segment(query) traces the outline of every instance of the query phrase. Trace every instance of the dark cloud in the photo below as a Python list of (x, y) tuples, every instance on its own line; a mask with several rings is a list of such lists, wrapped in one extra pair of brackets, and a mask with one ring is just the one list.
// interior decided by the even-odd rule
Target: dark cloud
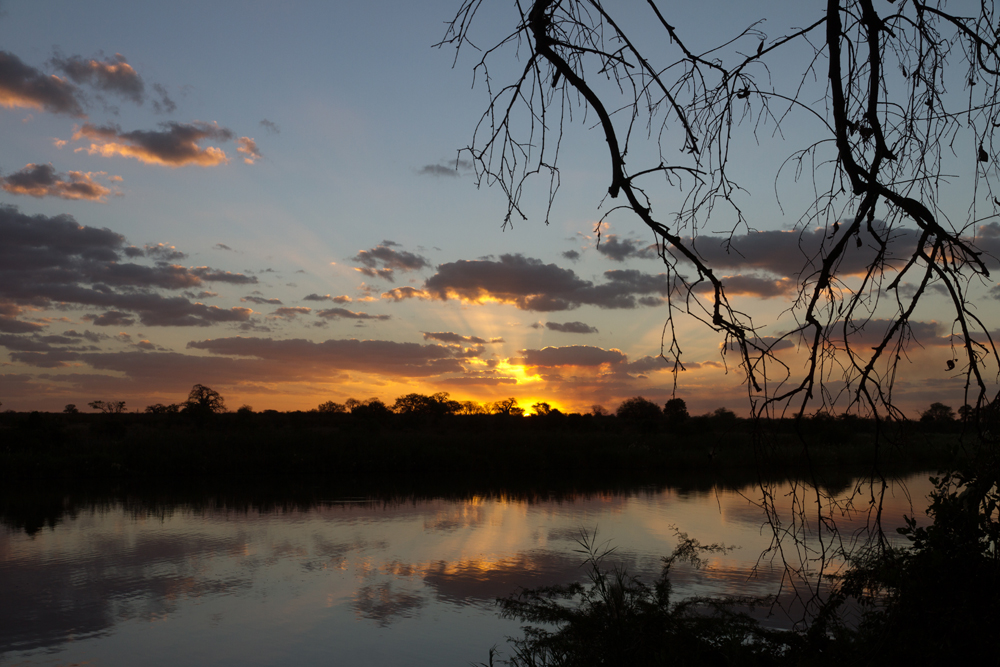
[(71, 200), (84, 200), (105, 202), (111, 190), (92, 179), (94, 174), (89, 172), (71, 171), (66, 174), (59, 174), (50, 163), (44, 165), (29, 163), (22, 169), (6, 177), (0, 177), (0, 185), (4, 191), (17, 195), (29, 195), (37, 198), (54, 197)]
[[(647, 355), (633, 362), (628, 363), (627, 367), (629, 372), (642, 373), (672, 369), (672, 364), (667, 362), (663, 357), (657, 356), (649, 356)], [(684, 365), (689, 367), (689, 364)]]
[(605, 350), (599, 347), (574, 345), (562, 347), (546, 347), (540, 350), (526, 349), (519, 351), (520, 357), (507, 360), (512, 364), (518, 364), (527, 366), (549, 368), (564, 366), (595, 367), (606, 365), (613, 367), (627, 362), (627, 356), (618, 349)]
[(259, 126), (263, 127), (268, 134), (280, 134), (280, 127), (275, 123), (267, 119), (264, 119), (259, 122)]
[(53, 76), (49, 76), (24, 63), (14, 54), (0, 50), (0, 106), (11, 108), (30, 108), (79, 117), (85, 116), (78, 97), (78, 89), (66, 80)]
[[(751, 275), (722, 276), (720, 279), (728, 295), (733, 296), (739, 295), (748, 296), (753, 296), (761, 298), (788, 297), (794, 296), (798, 292), (799, 287), (794, 279), (786, 277), (778, 278), (770, 278)], [(708, 294), (713, 293), (714, 287), (709, 283), (703, 282), (696, 285), (696, 291)]]
[(119, 311), (107, 311), (100, 316), (88, 315), (84, 315), (81, 319), (89, 321), (98, 326), (131, 326), (136, 321), (126, 313)]
[(181, 260), (187, 258), (187, 254), (177, 250), (174, 246), (169, 246), (162, 243), (152, 245), (148, 244), (144, 246), (144, 252), (145, 256), (153, 258), (160, 261), (169, 262)]
[(89, 307), (135, 314), (143, 324), (167, 326), (205, 326), (213, 323), (246, 321), (252, 311), (246, 308), (225, 309), (192, 302), (182, 296), (167, 296), (156, 293), (156, 289), (177, 290), (200, 286), (205, 282), (255, 283), (255, 278), (204, 267), (186, 268), (161, 262), (151, 266), (122, 261), (122, 255), (127, 255), (124, 237), (107, 229), (99, 229), (80, 225), (70, 216), (29, 216), (22, 214), (14, 207), (2, 206), (0, 212), (0, 269), (0, 303), (6, 303), (46, 307), (54, 303), (68, 306)]
[(52, 66), (66, 74), (71, 80), (78, 84), (85, 84), (97, 90), (115, 93), (131, 100), (137, 104), (142, 104), (145, 94), (145, 87), (142, 79), (121, 54), (100, 61), (95, 59), (85, 59), (78, 55), (66, 57), (56, 56), (49, 61)]
[(569, 260), (574, 262), (578, 261), (581, 255), (577, 250), (569, 250), (561, 253), (562, 257)]
[(259, 305), (283, 305), (283, 303), (280, 299), (274, 298), (268, 299), (257, 296), (247, 296), (240, 299), (241, 302), (252, 303)]
[(342, 308), (333, 308), (317, 311), (317, 316), (328, 319), (343, 319), (366, 320), (371, 320), (384, 321), (392, 318), (390, 315), (373, 315), (362, 312), (355, 312)]
[(653, 259), (657, 257), (655, 245), (642, 246), (640, 242), (630, 239), (620, 239), (617, 235), (609, 234), (601, 240), (597, 247), (598, 252), (613, 261), (622, 262), (630, 258)]
[(388, 240), (383, 242), (370, 250), (361, 250), (351, 261), (363, 265), (356, 270), (370, 277), (378, 277), (393, 282), (395, 271), (406, 272), (411, 272), (430, 267), (427, 259), (419, 255), (405, 251), (396, 251), (391, 247), (399, 245)]
[(440, 265), (436, 274), (426, 281), (423, 290), (402, 291), (410, 288), (402, 288), (386, 293), (382, 297), (397, 300), (408, 298), (430, 298), (444, 300), (455, 298), (471, 302), (485, 302), (494, 301), (513, 305), (522, 310), (545, 312), (568, 310), (584, 305), (592, 305), (607, 309), (631, 309), (640, 306), (636, 296), (652, 294), (667, 295), (671, 288), (666, 274), (647, 274), (634, 270), (614, 270), (603, 273), (608, 282), (596, 285), (577, 276), (573, 271), (517, 254), (507, 254), (496, 260), (464, 260)]
[(203, 148), (198, 144), (205, 140), (231, 141), (234, 137), (231, 131), (216, 124), (196, 121), (188, 124), (173, 122), (161, 123), (162, 131), (141, 131), (122, 132), (119, 127), (111, 125), (101, 126), (86, 123), (73, 134), (73, 141), (85, 139), (92, 141), (87, 150), (89, 154), (97, 154), (107, 157), (116, 156), (131, 157), (146, 163), (177, 167), (188, 165), (211, 166), (227, 163), (229, 159), (222, 149), (211, 146)]
[(440, 342), (452, 344), (462, 344), (464, 343), (478, 345), (483, 345), (487, 343), (485, 339), (474, 336), (465, 336), (449, 332), (423, 332), (423, 336), (424, 340), (436, 340)]
[(563, 323), (546, 322), (544, 326), (550, 330), (566, 333), (585, 334), (598, 333), (598, 329), (590, 326), (582, 322), (575, 321)]
[(216, 249), (228, 251), (232, 251), (232, 248), (222, 243), (218, 243), (213, 246), (214, 249)]
[(0, 315), (0, 333), (6, 333), (17, 334), (37, 332), (43, 330), (45, 326), (37, 323), (20, 320), (10, 316)]
[(424, 377), (463, 370), (458, 358), (461, 351), (451, 347), (436, 344), (398, 343), (389, 341), (345, 339), (316, 342), (301, 339), (275, 340), (268, 338), (233, 337), (190, 342), (187, 348), (202, 350), (215, 355), (254, 358), (281, 363), (290, 374), (305, 373), (311, 376), (321, 377), (328, 370), (360, 371), (398, 377)]
[(350, 303), (354, 300), (347, 295), (343, 295), (334, 297), (329, 294), (323, 295), (313, 293), (303, 297), (303, 300), (310, 301), (329, 301), (340, 304)]
[(454, 167), (450, 167), (439, 164), (430, 164), (422, 167), (418, 173), (422, 175), (427, 175), (439, 177), (457, 177), (460, 175), (458, 170)]
[(313, 309), (306, 307), (283, 307), (275, 310), (270, 316), (275, 317), (289, 319), (293, 319), (300, 315), (305, 315), (310, 313)]
[(170, 97), (166, 88), (158, 83), (151, 86), (160, 98), (152, 102), (155, 113), (161, 113), (170, 114), (176, 111), (177, 105)]

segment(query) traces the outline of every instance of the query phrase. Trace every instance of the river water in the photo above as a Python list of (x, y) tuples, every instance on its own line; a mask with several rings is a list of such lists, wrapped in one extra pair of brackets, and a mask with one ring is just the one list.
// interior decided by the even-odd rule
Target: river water
[[(338, 496), (334, 491), (306, 503), (237, 506), (207, 497), (197, 502), (137, 502), (128, 498), (71, 504), (38, 527), (7, 518), (0, 530), (0, 665), (104, 666), (121, 665), (237, 666), (307, 664), (463, 666), (484, 661), (491, 645), (504, 650), (506, 636), (519, 635), (519, 623), (497, 618), (494, 600), (520, 588), (583, 580), (580, 531), (597, 532), (597, 542), (616, 549), (612, 560), (649, 579), (659, 573), (660, 559), (678, 544), (678, 530), (705, 543), (722, 543), (739, 548), (709, 556), (703, 568), (677, 567), (672, 574), (677, 596), (710, 593), (766, 594), (777, 592), (784, 570), (773, 552), (760, 558), (771, 542), (773, 531), (753, 499), (759, 496), (758, 488), (708, 485), (697, 490), (666, 486), (554, 494), (493, 492), (460, 496)], [(818, 509), (837, 520), (842, 535), (850, 539), (871, 520), (865, 509), (868, 486), (854, 481), (840, 495), (859, 490), (855, 513), (823, 504), (796, 482), (782, 482), (773, 493), (788, 528), (792, 502), (805, 509), (806, 529), (811, 536)], [(902, 524), (903, 514), (922, 516), (930, 486), (926, 475), (915, 475), (887, 486), (882, 516), (888, 530)], [(785, 558), (796, 555), (791, 542), (786, 543)], [(784, 623), (779, 612), (769, 622)]]

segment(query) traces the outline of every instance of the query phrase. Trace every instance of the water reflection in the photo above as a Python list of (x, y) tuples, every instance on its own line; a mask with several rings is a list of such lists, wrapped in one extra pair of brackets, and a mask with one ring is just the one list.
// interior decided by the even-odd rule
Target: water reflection
[[(746, 498), (753, 490), (724, 482), (714, 486), (690, 482), (683, 488), (667, 485), (555, 491), (478, 489), (429, 494), (393, 489), (363, 497), (353, 488), (312, 487), (275, 490), (275, 495), (238, 493), (74, 492), (30, 506), (23, 495), (7, 494), (0, 504), (3, 528), (0, 556), (0, 664), (122, 664), (128, 655), (145, 664), (252, 665), (330, 661), (370, 664), (467, 664), (484, 659), (486, 649), (519, 629), (494, 617), (493, 600), (523, 587), (570, 583), (585, 577), (578, 542), (581, 530), (598, 530), (601, 540), (617, 547), (616, 560), (638, 574), (653, 578), (677, 541), (675, 529), (703, 541), (739, 545), (738, 551), (713, 555), (701, 571), (680, 567), (673, 572), (677, 594), (727, 593), (762, 594), (775, 592), (785, 570), (760, 556), (771, 540), (767, 522)], [(891, 488), (883, 511), (897, 526), (931, 487), (923, 475), (907, 479), (908, 495), (899, 484)], [(841, 530), (848, 536), (869, 519), (864, 512), (840, 514)]]

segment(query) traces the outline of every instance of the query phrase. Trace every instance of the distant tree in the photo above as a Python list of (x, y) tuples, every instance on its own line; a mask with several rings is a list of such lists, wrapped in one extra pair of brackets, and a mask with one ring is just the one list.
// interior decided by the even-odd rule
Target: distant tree
[(216, 391), (210, 388), (200, 384), (195, 384), (189, 393), (188, 399), (184, 404), (184, 412), (197, 415), (206, 415), (225, 412), (226, 408), (223, 397)]
[(537, 402), (531, 406), (534, 411), (534, 414), (541, 416), (545, 416), (551, 414), (553, 410), (550, 405), (546, 402)]
[(491, 414), (496, 414), (512, 416), (523, 416), (524, 412), (523, 408), (519, 407), (516, 398), (511, 397), (492, 403), (489, 410)]
[(657, 420), (661, 418), (663, 414), (658, 405), (648, 400), (641, 396), (637, 396), (625, 400), (619, 406), (616, 411), (616, 416), (621, 419), (632, 421), (646, 421)]
[(97, 400), (89, 403), (88, 404), (91, 408), (105, 414), (120, 414), (126, 412), (126, 401), (109, 401)]
[(343, 404), (331, 401), (327, 401), (322, 403), (317, 407), (317, 411), (321, 413), (344, 413), (348, 411), (347, 407)]
[(595, 416), (606, 416), (611, 415), (609, 411), (601, 405), (595, 404), (590, 407), (589, 414)]
[(253, 407), (247, 404), (243, 404), (237, 411), (237, 414), (244, 416), (255, 414), (254, 413)]
[(950, 423), (955, 421), (955, 415), (954, 411), (951, 407), (939, 402), (933, 402), (927, 410), (921, 413), (920, 420), (922, 423), (943, 424)]
[(165, 405), (161, 403), (158, 403), (147, 406), (144, 411), (146, 414), (174, 414), (180, 411), (181, 406), (177, 404), (173, 404)]
[(967, 423), (972, 421), (975, 416), (975, 408), (967, 404), (958, 409), (959, 418), (963, 423)]
[(79, 410), (75, 404), (68, 404), (63, 408), (63, 413), (68, 414), (78, 414)]
[(393, 412), (400, 414), (406, 414), (438, 417), (458, 413), (462, 407), (458, 401), (451, 400), (447, 392), (440, 392), (430, 396), (417, 393), (412, 393), (397, 398), (392, 407)]
[(719, 422), (726, 423), (734, 423), (737, 419), (737, 415), (732, 411), (724, 407), (719, 407), (710, 414), (711, 418)]
[(488, 409), (478, 402), (468, 400), (460, 402), (460, 408), (457, 414), (466, 415), (471, 415), (488, 414)]
[(673, 424), (679, 424), (684, 422), (690, 417), (687, 408), (686, 403), (683, 399), (674, 397), (668, 400), (665, 405), (663, 411), (664, 416), (668, 423)]
[(391, 409), (383, 402), (379, 399), (374, 397), (363, 401), (359, 401), (355, 399), (349, 399), (344, 403), (349, 406), (350, 414), (358, 417), (368, 419), (383, 418), (392, 414)]

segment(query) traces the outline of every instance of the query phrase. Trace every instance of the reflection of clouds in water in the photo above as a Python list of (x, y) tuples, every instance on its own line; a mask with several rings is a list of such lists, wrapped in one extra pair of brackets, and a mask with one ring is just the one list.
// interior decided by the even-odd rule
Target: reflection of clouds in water
[(380, 627), (386, 627), (399, 618), (412, 618), (416, 613), (426, 602), (421, 596), (408, 591), (399, 591), (393, 590), (393, 582), (384, 582), (379, 584), (363, 586), (357, 591), (351, 606), (359, 617), (376, 621)]
[(108, 633), (115, 624), (132, 619), (152, 620), (174, 612), (183, 599), (225, 595), (250, 588), (252, 581), (245, 573), (220, 577), (211, 575), (207, 564), (213, 557), (243, 551), (243, 541), (240, 537), (218, 538), (183, 533), (172, 536), (159, 534), (142, 536), (132, 542), (108, 534), (95, 535), (86, 540), (91, 550), (87, 556), (57, 552), (5, 558), (0, 565), (0, 589), (3, 593), (0, 605), (0, 653), (61, 645), (69, 638), (79, 639)]

